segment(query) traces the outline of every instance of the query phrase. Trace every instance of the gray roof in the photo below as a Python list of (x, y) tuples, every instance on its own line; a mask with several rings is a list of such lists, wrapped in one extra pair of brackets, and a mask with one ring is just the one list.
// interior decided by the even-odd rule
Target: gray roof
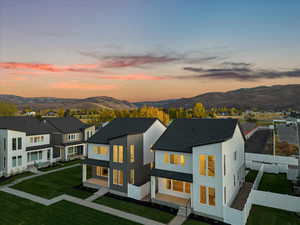
[(55, 129), (47, 123), (44, 123), (43, 120), (38, 119), (34, 117), (0, 117), (0, 129), (7, 129), (17, 131), (24, 132), (28, 135), (32, 135), (47, 134), (51, 133), (55, 131)]
[(238, 124), (238, 120), (234, 119), (177, 119), (172, 122), (167, 129), (153, 146), (152, 149), (156, 150), (160, 150), (192, 153), (192, 147), (222, 142), (232, 138), (236, 127)]
[(89, 143), (108, 144), (111, 139), (127, 135), (134, 134), (138, 134), (143, 133), (149, 129), (149, 127), (158, 119), (152, 118), (116, 118), (110, 122), (105, 126), (102, 128), (94, 135), (88, 140)]
[(52, 118), (42, 118), (44, 119), (55, 128), (60, 132), (65, 133), (73, 133), (83, 131), (81, 130), (90, 126), (82, 122), (78, 119), (73, 117), (54, 117)]

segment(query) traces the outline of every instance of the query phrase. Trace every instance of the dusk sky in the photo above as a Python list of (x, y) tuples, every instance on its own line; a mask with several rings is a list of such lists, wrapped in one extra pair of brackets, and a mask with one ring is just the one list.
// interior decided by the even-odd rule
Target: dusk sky
[(300, 1), (279, 0), (261, 1), (217, 1), (191, 0), (187, 1), (167, 0), (109, 0), (0, 0), (0, 94), (12, 94), (29, 97), (53, 96), (54, 97), (79, 98), (95, 96), (108, 96), (131, 101), (158, 100), (173, 98), (190, 97), (207, 92), (221, 91), (265, 85), (300, 83)]

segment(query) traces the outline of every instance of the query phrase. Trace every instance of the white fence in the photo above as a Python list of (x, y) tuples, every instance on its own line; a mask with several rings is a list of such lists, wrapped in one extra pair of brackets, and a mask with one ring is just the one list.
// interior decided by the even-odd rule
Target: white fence
[(128, 184), (128, 197), (130, 197), (134, 199), (140, 200), (144, 198), (144, 197), (150, 193), (150, 182), (148, 182), (143, 185), (139, 186), (137, 186), (132, 184)]

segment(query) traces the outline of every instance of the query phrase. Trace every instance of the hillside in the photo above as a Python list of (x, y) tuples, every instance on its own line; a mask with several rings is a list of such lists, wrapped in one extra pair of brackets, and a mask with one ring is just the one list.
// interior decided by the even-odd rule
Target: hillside
[(84, 99), (75, 99), (47, 97), (39, 97), (29, 98), (12, 95), (0, 95), (0, 101), (10, 102), (16, 104), (20, 110), (29, 107), (35, 110), (44, 109), (56, 109), (60, 108), (69, 109), (93, 109), (98, 108), (119, 109), (124, 109), (135, 108), (136, 106), (128, 101), (120, 100), (110, 97), (103, 96), (86, 98)]
[(293, 85), (287, 85), (265, 86), (261, 86), (253, 88), (246, 88), (225, 92), (213, 92), (207, 93), (193, 97), (189, 98), (175, 99), (153, 102), (138, 102), (134, 104), (139, 107), (143, 105), (155, 106), (160, 107), (168, 108), (173, 107), (180, 107), (189, 108), (193, 106), (196, 102), (201, 102), (207, 107), (233, 107), (245, 109), (251, 109), (255, 108), (261, 110), (286, 110), (290, 108), (300, 110), (300, 84)]

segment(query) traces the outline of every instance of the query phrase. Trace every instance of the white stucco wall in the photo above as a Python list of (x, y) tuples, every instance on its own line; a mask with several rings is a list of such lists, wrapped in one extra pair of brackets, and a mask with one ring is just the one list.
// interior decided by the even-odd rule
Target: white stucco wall
[[(193, 174), (193, 165), (192, 154), (190, 153), (173, 152), (169, 151), (160, 151), (156, 150), (155, 153), (155, 168), (158, 169), (172, 171), (177, 172)], [(170, 158), (170, 154), (175, 154), (184, 155), (185, 162), (184, 165), (179, 164), (179, 165), (167, 163), (164, 162), (164, 157), (165, 153), (169, 154), (169, 158)]]
[(154, 153), (150, 151), (150, 150), (152, 146), (158, 139), (163, 133), (166, 129), (166, 127), (158, 120), (156, 120), (152, 125), (143, 135), (143, 148), (144, 156), (143, 161), (144, 165), (148, 164), (154, 161)]
[[(97, 144), (92, 144), (88, 143), (87, 146), (88, 159), (89, 158), (98, 160), (102, 160), (109, 161), (109, 145)], [(108, 150), (106, 155), (104, 155), (96, 154), (93, 150), (95, 146), (99, 147), (102, 146), (107, 147)]]
[[(46, 145), (50, 144), (50, 134), (42, 134), (44, 135), (38, 135), (26, 136), (26, 147), (38, 146), (39, 145)], [(43, 136), (44, 140), (42, 141), (40, 141), (35, 143), (33, 142), (31, 143), (30, 139), (36, 137), (40, 137)]]
[(132, 184), (128, 184), (128, 197), (138, 200), (140, 200), (142, 199), (150, 193), (150, 182), (148, 182), (143, 185), (139, 186), (137, 186)]
[(84, 131), (84, 139), (85, 141), (89, 139), (91, 136), (95, 134), (95, 126), (93, 126), (86, 128)]

